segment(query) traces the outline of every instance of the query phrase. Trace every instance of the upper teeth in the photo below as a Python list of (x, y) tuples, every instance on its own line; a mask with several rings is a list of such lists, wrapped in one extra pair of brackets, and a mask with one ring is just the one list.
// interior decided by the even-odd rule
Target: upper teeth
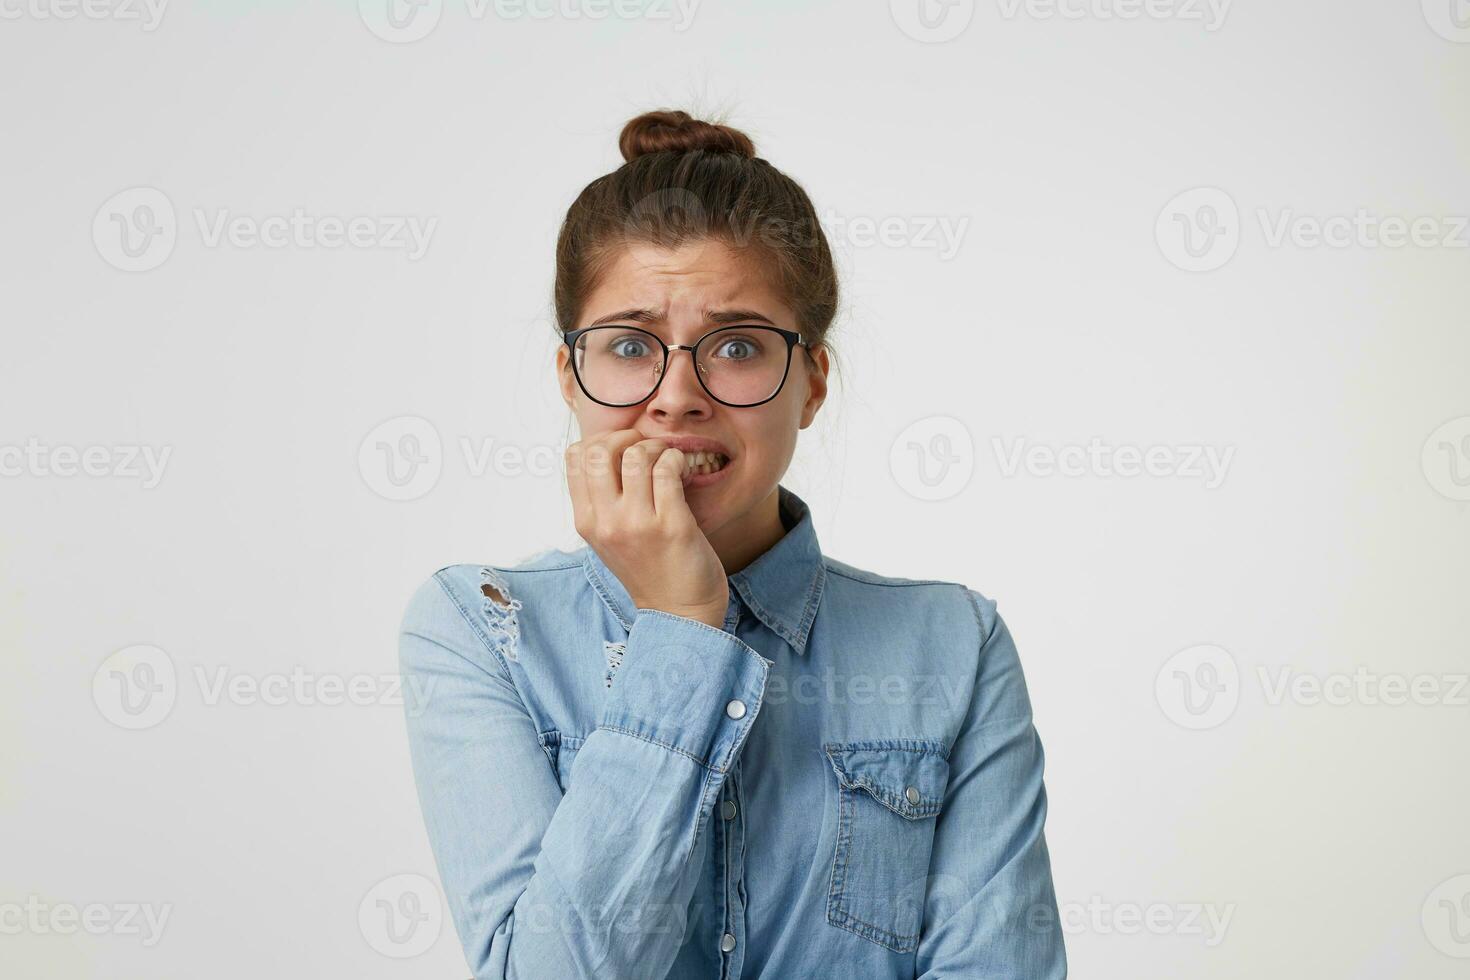
[(704, 469), (711, 470), (721, 467), (726, 461), (726, 457), (718, 453), (704, 451), (686, 452), (684, 456), (685, 471)]

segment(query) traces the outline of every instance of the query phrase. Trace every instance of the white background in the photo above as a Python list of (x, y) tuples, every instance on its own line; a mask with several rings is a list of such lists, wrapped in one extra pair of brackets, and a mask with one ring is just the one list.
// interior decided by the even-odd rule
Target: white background
[[(1074, 977), (1452, 979), (1470, 967), (1470, 655), (1470, 235), (1454, 219), (1470, 212), (1470, 9), (1460, 0), (1318, 3), (1242, 0), (1219, 12), (1193, 0), (932, 3), (928, 30), (909, 3), (702, 1), (691, 13), (634, 3), (601, 20), (582, 7), (425, 7), (412, 43), (385, 27), (384, 2), (170, 3), (155, 23), (142, 7), (0, 0), (0, 464), (0, 974), (24, 978), (451, 977), (468, 974), (436, 885), (391, 682), (403, 603), (427, 574), (454, 561), (510, 563), (548, 546), (577, 546), (560, 470), (528, 473), (476, 454), (505, 445), (555, 462), (575, 430), (553, 384), (550, 291), (556, 227), (581, 186), (617, 165), (616, 133), (638, 111), (669, 106), (726, 118), (813, 195), (837, 250), (845, 303), (834, 334), (840, 381), (784, 481), (811, 504), (825, 552), (880, 573), (961, 581), (997, 599), (1019, 645), (1048, 758), (1049, 840)], [(221, 218), (257, 225), (299, 209), (313, 220), (378, 222), (369, 246), (233, 244), (205, 233)], [(1104, 450), (1158, 447), (1156, 473), (1122, 477), (1092, 461), (1067, 475), (1028, 451), (1076, 453), (1094, 440)], [(1354, 229), (1339, 247), (1312, 242), (1310, 228), (1363, 213), (1439, 230), (1399, 248)], [(431, 426), (421, 484), (394, 487), (376, 444), (412, 448), (407, 416)], [(137, 187), (165, 197), (142, 271), (127, 271), (117, 220), (145, 222)], [(298, 672), (304, 686), (275, 704), (216, 682), (266, 683)], [(120, 678), (157, 687), (153, 719), (122, 710)], [(433, 226), (422, 256), (392, 244), (391, 217)], [(96, 447), (94, 475), (67, 474), (67, 452)], [(168, 915), (160, 936), (124, 914), (130, 906)], [(319, 704), (335, 684), (361, 684), (359, 703)], [(1229, 460), (1216, 479), (1187, 458), (1208, 449)], [(160, 480), (125, 455), (169, 452)], [(429, 915), (393, 932), (385, 910), (414, 911)], [(963, 230), (952, 249), (930, 225)]]

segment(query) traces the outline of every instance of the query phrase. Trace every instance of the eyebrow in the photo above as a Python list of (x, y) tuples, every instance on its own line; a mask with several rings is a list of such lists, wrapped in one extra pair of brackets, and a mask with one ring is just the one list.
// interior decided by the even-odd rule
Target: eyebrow
[[(666, 318), (663, 312), (645, 309), (631, 309), (607, 315), (592, 322), (589, 326), (597, 326), (622, 321), (651, 324), (664, 322)], [(776, 326), (773, 321), (759, 312), (747, 310), (718, 310), (706, 311), (704, 317), (705, 321), (716, 324), (749, 322), (754, 321)]]

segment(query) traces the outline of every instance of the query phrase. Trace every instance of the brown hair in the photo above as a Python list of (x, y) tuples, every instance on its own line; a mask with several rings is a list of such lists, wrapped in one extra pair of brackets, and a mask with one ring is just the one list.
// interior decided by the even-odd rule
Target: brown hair
[(741, 130), (696, 119), (679, 110), (645, 112), (625, 124), (618, 142), (625, 164), (588, 184), (569, 208), (557, 240), (554, 304), (558, 328), (563, 334), (574, 328), (585, 302), (619, 249), (628, 243), (643, 242), (673, 248), (691, 240), (716, 239), (749, 257), (786, 299), (798, 318), (797, 328), (810, 344), (824, 343), (838, 306), (838, 283), (830, 248), (810, 199), (795, 181), (755, 154), (754, 144)]

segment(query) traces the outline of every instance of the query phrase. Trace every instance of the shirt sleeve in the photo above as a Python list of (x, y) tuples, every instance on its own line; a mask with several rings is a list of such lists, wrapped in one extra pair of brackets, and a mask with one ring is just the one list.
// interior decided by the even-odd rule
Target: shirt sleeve
[(974, 978), (1064, 980), (1068, 969), (1044, 831), (1047, 801), (1043, 780), (1044, 756), (1015, 644), (1003, 619), (995, 612), (995, 601), (967, 589), (981, 625), (978, 671), (966, 717), (950, 752), (950, 782), (938, 819), (916, 965), (919, 980)]
[(686, 915), (699, 870), (693, 860), (699, 834), (759, 711), (771, 663), (729, 632), (659, 610), (639, 609), (598, 724), (579, 751), (575, 777), (564, 796), (506, 661), (516, 657), (517, 629), (485, 629), (466, 609), (441, 571), (417, 590), (405, 614), (400, 633), (400, 664), (406, 683), (422, 693), (406, 711), (412, 765), (426, 829), (459, 938), (476, 980), (588, 976), (665, 977), (685, 937)]

